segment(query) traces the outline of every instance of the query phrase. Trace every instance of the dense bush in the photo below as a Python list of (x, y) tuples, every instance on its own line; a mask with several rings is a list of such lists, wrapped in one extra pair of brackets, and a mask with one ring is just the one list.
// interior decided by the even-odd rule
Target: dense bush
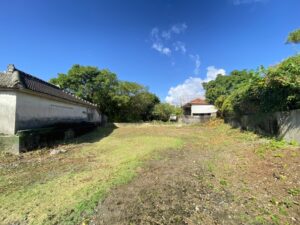
[(241, 115), (258, 113), (263, 112), (270, 112), (291, 110), (300, 108), (300, 55), (296, 55), (285, 60), (277, 65), (267, 69), (261, 68), (256, 71), (233, 71), (229, 76), (218, 76), (216, 80), (215, 80), (203, 85), (206, 91), (206, 97), (208, 101), (216, 105), (220, 111), (222, 115)]
[[(242, 70), (242, 71), (235, 70), (231, 72), (229, 76), (218, 75), (216, 79), (207, 83), (203, 83), (203, 86), (206, 91), (206, 99), (209, 103), (213, 103), (214, 105), (217, 101), (216, 107), (220, 106), (220, 101), (222, 102), (225, 100), (226, 96), (230, 95), (233, 91), (237, 89), (242, 85), (250, 81), (256, 77), (256, 73), (253, 71)], [(221, 96), (224, 96), (220, 99), (217, 99)]]
[(298, 56), (291, 57), (274, 67), (269, 68), (268, 72), (264, 80), (264, 91), (262, 97), (264, 107), (262, 111), (270, 111), (287, 110), (296, 109), (300, 108), (300, 55), (296, 55)]

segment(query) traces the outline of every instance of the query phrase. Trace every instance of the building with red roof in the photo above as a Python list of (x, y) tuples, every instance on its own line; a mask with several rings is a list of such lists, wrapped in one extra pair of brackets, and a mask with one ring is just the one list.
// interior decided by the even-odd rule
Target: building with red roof
[(214, 105), (207, 103), (204, 99), (200, 98), (197, 98), (189, 102), (182, 106), (182, 107), (184, 111), (184, 115), (188, 116), (199, 117), (209, 116), (212, 117), (216, 117), (217, 109)]

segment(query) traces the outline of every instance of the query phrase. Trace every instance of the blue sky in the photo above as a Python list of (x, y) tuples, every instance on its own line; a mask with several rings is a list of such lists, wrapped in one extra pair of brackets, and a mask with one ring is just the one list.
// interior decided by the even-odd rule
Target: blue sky
[(179, 103), (204, 94), (201, 83), (214, 78), (217, 73), (229, 73), (232, 69), (256, 68), (260, 65), (270, 66), (299, 51), (299, 47), (284, 44), (289, 32), (300, 27), (300, 0), (173, 0), (109, 0), (105, 1), (75, 0), (1, 0), (0, 5), (1, 10), (0, 17), (1, 34), (0, 39), (0, 70), (4, 71), (8, 63), (13, 63), (20, 69), (46, 80), (56, 76), (59, 72), (66, 72), (74, 64), (91, 65), (109, 69), (118, 74), (120, 79), (138, 82), (147, 86), (163, 100)]

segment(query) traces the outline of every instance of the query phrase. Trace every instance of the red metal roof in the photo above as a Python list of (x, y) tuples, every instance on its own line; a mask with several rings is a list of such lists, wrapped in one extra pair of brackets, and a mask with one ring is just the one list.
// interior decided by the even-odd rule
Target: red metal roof
[(208, 105), (208, 104), (205, 100), (200, 98), (197, 98), (189, 102), (191, 105)]
[(209, 103), (207, 103), (204, 99), (198, 98), (195, 99), (189, 102), (182, 106), (184, 108), (190, 108), (192, 104), (193, 105), (209, 105)]

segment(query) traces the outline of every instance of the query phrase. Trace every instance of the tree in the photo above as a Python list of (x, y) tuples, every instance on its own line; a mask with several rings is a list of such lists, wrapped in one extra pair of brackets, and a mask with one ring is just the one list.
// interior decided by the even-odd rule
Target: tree
[(76, 64), (69, 70), (67, 74), (60, 73), (57, 78), (50, 79), (50, 83), (57, 85), (61, 88), (66, 90), (73, 94), (86, 100), (94, 103), (98, 105), (101, 112), (109, 116), (113, 114), (115, 108), (113, 100), (118, 84), (117, 76), (113, 73), (108, 70), (100, 70), (96, 67), (88, 66), (81, 66)]
[(256, 77), (256, 75), (254, 71), (241, 70), (242, 71), (236, 70), (235, 70), (230, 73), (231, 74), (226, 76), (220, 75), (218, 75), (216, 79), (211, 81), (207, 83), (203, 83), (203, 86), (206, 91), (206, 99), (209, 103), (214, 104), (221, 108), (220, 102), (220, 98), (217, 103), (216, 105), (216, 100), (221, 96), (223, 96), (223, 102), (226, 96), (230, 95), (233, 91), (246, 82), (248, 82)]
[(159, 103), (160, 102), (158, 97), (154, 94), (144, 91), (146, 92), (139, 93), (136, 95), (132, 96), (130, 102), (129, 106), (130, 108), (129, 121), (148, 121), (152, 120), (152, 112), (154, 109), (155, 105)]
[(300, 29), (298, 29), (294, 31), (289, 33), (288, 37), (286, 42), (289, 43), (293, 43), (297, 44), (300, 43)]
[(179, 107), (174, 106), (168, 103), (159, 103), (161, 104), (156, 104), (152, 113), (154, 118), (154, 119), (164, 121), (168, 121), (171, 115), (176, 115), (178, 116), (183, 114), (182, 109)]
[(248, 114), (263, 113), (292, 110), (300, 108), (300, 54), (287, 59), (275, 66), (265, 69), (262, 67), (256, 71), (241, 72), (234, 71), (225, 79), (217, 79), (208, 83), (205, 87), (207, 89), (207, 93), (210, 99), (215, 99), (214, 103), (224, 116), (238, 116)]
[(118, 80), (117, 75), (107, 70), (100, 70), (96, 67), (75, 65), (65, 74), (58, 74), (58, 77), (50, 80), (50, 82), (82, 98), (98, 105), (101, 112), (107, 115), (110, 121), (131, 122), (145, 120), (150, 120), (152, 117), (152, 111), (155, 104), (159, 103), (159, 98), (155, 95), (149, 92), (147, 88), (144, 86), (134, 82), (122, 81)]
[(274, 67), (270, 67), (265, 77), (264, 90), (262, 98), (264, 107), (262, 111), (277, 111), (297, 109), (300, 108), (300, 55), (295, 55), (297, 56), (290, 57)]

